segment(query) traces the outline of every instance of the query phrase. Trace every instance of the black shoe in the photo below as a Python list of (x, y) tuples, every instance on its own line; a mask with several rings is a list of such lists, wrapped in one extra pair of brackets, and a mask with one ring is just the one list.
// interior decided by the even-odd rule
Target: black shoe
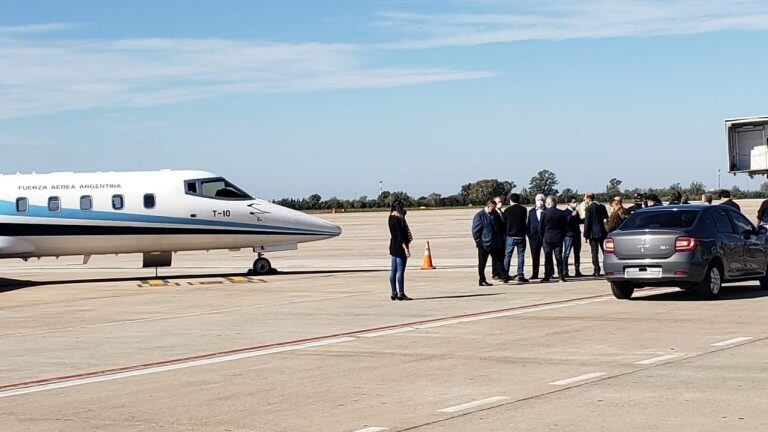
[(510, 282), (510, 278), (506, 277), (502, 279), (503, 283), (507, 284), (508, 283)]
[(562, 276), (565, 277), (569, 277), (571, 276), (567, 273), (566, 273)]
[(536, 274), (534, 274), (531, 278), (531, 280), (536, 280), (540, 279), (538, 275)]
[(523, 276), (518, 276), (517, 279), (518, 282), (523, 283), (527, 283), (530, 281)]
[(577, 270), (575, 273), (575, 277), (577, 278), (581, 278), (585, 277), (585, 275), (581, 273), (581, 272)]
[(399, 296), (397, 299), (401, 301), (407, 301), (414, 300), (411, 298), (406, 295), (402, 295), (403, 296)]
[(562, 276), (558, 279), (560, 279), (560, 282), (567, 282), (566, 276)]
[(542, 279), (541, 278), (541, 283), (547, 283), (551, 282), (551, 279), (547, 277), (546, 277)]
[(479, 281), (479, 286), (493, 286), (493, 284), (489, 283), (486, 281), (481, 281), (480, 283)]
[(398, 297), (394, 295), (391, 295), (390, 297), (392, 301), (394, 301), (398, 300)]
[(492, 280), (498, 281), (502, 281), (502, 277), (498, 276), (494, 276), (493, 275)]

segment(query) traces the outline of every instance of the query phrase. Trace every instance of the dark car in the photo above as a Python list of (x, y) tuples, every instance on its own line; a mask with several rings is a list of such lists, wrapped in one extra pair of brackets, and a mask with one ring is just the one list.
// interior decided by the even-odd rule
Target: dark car
[(620, 299), (630, 299), (635, 288), (650, 286), (675, 286), (685, 289), (696, 289), (706, 298), (717, 298), (724, 282), (758, 280), (762, 289), (768, 289), (768, 227), (755, 227), (743, 214), (728, 206), (691, 205), (676, 205), (648, 208), (637, 211), (628, 217), (618, 230), (613, 232), (605, 242), (604, 266), (606, 279), (610, 282), (613, 295)]

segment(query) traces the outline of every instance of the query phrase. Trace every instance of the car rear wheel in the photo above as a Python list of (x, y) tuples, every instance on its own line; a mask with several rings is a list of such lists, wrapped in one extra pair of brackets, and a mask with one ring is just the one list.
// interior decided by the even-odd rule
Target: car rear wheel
[(634, 288), (631, 284), (625, 283), (611, 282), (611, 290), (614, 296), (618, 299), (629, 299), (633, 296)]
[(722, 274), (720, 268), (716, 265), (712, 265), (706, 273), (704, 280), (699, 285), (699, 291), (702, 297), (706, 299), (714, 299), (719, 296), (722, 286)]
[(762, 290), (768, 290), (768, 269), (767, 267), (765, 275), (759, 279), (759, 289)]

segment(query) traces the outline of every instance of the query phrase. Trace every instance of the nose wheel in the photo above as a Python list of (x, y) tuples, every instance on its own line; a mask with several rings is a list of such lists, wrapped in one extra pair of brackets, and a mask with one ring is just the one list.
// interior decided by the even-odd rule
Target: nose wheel
[(259, 275), (265, 275), (271, 272), (273, 268), (272, 267), (271, 263), (268, 259), (263, 257), (259, 257), (254, 261), (253, 268), (254, 274)]

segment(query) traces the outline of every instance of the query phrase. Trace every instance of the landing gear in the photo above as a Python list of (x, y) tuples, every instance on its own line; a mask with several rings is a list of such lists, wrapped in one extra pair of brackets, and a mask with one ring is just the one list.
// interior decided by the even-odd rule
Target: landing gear
[(259, 256), (254, 262), (253, 267), (253, 271), (255, 275), (265, 275), (271, 273), (273, 269), (270, 261), (259, 254)]

